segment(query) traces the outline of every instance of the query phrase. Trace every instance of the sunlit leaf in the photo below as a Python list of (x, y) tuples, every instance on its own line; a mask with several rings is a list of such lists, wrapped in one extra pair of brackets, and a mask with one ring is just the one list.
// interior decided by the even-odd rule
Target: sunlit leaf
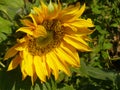
[(87, 66), (83, 60), (81, 60), (81, 65), (83, 69), (81, 70), (80, 68), (81, 72), (79, 73), (84, 73), (85, 75), (86, 77), (86, 75), (97, 79), (104, 80), (109, 80), (114, 81), (116, 76), (114, 72), (103, 70), (99, 68), (96, 68), (91, 66)]
[(9, 21), (4, 19), (0, 17), (0, 42), (1, 42), (7, 38), (7, 35), (10, 35), (12, 31), (11, 30), (11, 22), (9, 22)]
[(0, 10), (5, 12), (11, 20), (12, 19), (13, 19), (16, 14), (20, 12), (21, 12), (21, 11), (23, 7), (23, 3), (24, 5), (23, 0), (0, 0)]

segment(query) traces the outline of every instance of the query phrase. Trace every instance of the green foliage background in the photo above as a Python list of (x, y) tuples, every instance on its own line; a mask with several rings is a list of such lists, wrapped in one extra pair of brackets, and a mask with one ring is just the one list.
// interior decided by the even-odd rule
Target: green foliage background
[[(120, 8), (119, 10), (120, 4), (120, 0), (79, 0), (81, 4), (86, 3), (86, 10), (82, 16), (82, 18), (91, 18), (93, 21), (95, 25), (95, 32), (90, 36), (93, 40), (93, 41), (89, 43), (90, 47), (93, 48), (93, 51), (88, 53), (79, 53), (81, 61), (81, 67), (76, 69), (75, 68), (71, 68), (72, 75), (71, 77), (67, 77), (64, 73), (60, 72), (60, 76), (58, 80), (56, 82), (52, 76), (46, 83), (41, 84), (39, 80), (36, 81), (34, 86), (31, 85), (31, 82), (29, 77), (23, 81), (21, 79), (21, 74), (19, 66), (17, 69), (16, 69), (9, 72), (6, 72), (6, 70), (10, 61), (11, 60), (5, 61), (3, 61), (3, 56), (4, 58), (5, 53), (16, 41), (17, 36), (18, 37), (22, 37), (18, 34), (15, 34), (16, 29), (19, 28), (20, 24), (20, 18), (21, 18), (29, 13), (31, 8), (38, 5), (39, 1), (40, 0), (0, 0), (0, 90), (120, 90)], [(71, 4), (76, 4), (74, 3), (78, 0), (61, 0), (61, 1), (64, 5)], [(49, 0), (45, 1), (49, 2)], [(55, 1), (57, 0), (52, 0)]]

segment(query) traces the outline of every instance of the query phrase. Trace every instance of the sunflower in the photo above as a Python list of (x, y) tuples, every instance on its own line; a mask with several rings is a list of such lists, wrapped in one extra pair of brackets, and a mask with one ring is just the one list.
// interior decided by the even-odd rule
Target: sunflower
[(91, 50), (86, 41), (91, 41), (88, 37), (88, 35), (94, 32), (87, 27), (92, 27), (94, 26), (91, 20), (92, 19), (83, 19), (80, 17), (84, 11), (85, 9), (85, 4), (81, 6), (80, 7), (80, 2), (75, 5), (69, 5), (68, 7), (62, 8), (61, 4), (58, 0), (58, 4), (50, 2), (50, 3), (51, 4), (47, 5), (42, 1), (40, 3), (40, 7), (33, 7), (32, 11), (31, 12), (27, 17), (27, 18), (22, 19), (21, 22), (23, 23), (23, 27), (21, 27), (16, 31), (19, 32), (23, 32), (27, 34), (23, 37), (19, 39), (17, 39), (17, 43), (12, 47), (8, 50), (4, 58), (6, 60), (11, 57), (13, 58), (10, 63), (8, 67), (8, 71), (15, 69), (19, 64), (22, 73), (22, 77), (23, 81), (27, 76), (30, 76), (33, 84), (37, 77), (42, 81), (40, 82), (46, 82), (46, 80), (50, 78), (51, 74), (54, 75), (55, 79), (58, 79), (59, 73), (61, 71), (62, 71), (69, 76), (70, 76), (70, 72), (69, 67), (79, 67), (80, 65), (80, 59), (77, 50), (81, 51), (82, 52), (87, 51), (91, 51)]

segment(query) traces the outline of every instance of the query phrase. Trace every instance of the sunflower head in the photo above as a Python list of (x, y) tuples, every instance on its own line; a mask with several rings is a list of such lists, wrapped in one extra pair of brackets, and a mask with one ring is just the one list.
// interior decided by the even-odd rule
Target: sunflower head
[(19, 64), (21, 69), (21, 70), (24, 80), (26, 76), (30, 76), (33, 84), (37, 77), (42, 81), (40, 82), (45, 82), (47, 77), (48, 79), (52, 73), (55, 77), (56, 80), (59, 76), (59, 72), (62, 71), (66, 73), (68, 75), (70, 75), (69, 66), (75, 67), (79, 67), (80, 65), (80, 61), (79, 56), (77, 50), (82, 51), (89, 51), (91, 50), (88, 45), (86, 41), (91, 41), (88, 37), (88, 35), (94, 32), (87, 27), (92, 27), (94, 26), (90, 18), (86, 20), (81, 18), (81, 16), (85, 9), (85, 3), (82, 7), (78, 2), (76, 5), (71, 5), (63, 9), (59, 1), (58, 0), (58, 4), (52, 3), (51, 0), (48, 6), (42, 1), (39, 3), (41, 3), (40, 7), (33, 7), (32, 11), (31, 12), (27, 17), (31, 18), (29, 19), (24, 19), (20, 21), (23, 23), (23, 27), (21, 27), (16, 31), (19, 32), (23, 32), (27, 34), (22, 38), (17, 40), (18, 42), (12, 47), (8, 50), (5, 56), (5, 60), (9, 58), (13, 57), (13, 59), (10, 64), (8, 68), (8, 70), (10, 70), (15, 69)]

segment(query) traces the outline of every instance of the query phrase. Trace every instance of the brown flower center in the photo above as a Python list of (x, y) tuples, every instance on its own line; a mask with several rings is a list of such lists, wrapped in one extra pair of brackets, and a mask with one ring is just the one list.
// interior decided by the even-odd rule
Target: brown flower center
[(43, 37), (33, 38), (29, 40), (28, 45), (29, 52), (33, 55), (41, 55), (45, 54), (49, 52), (54, 48), (58, 47), (60, 45), (62, 38), (63, 40), (64, 32), (62, 26), (61, 28), (61, 23), (57, 20), (53, 20), (49, 21), (51, 20), (47, 20), (42, 23), (42, 24), (45, 28), (47, 32), (47, 36)]

